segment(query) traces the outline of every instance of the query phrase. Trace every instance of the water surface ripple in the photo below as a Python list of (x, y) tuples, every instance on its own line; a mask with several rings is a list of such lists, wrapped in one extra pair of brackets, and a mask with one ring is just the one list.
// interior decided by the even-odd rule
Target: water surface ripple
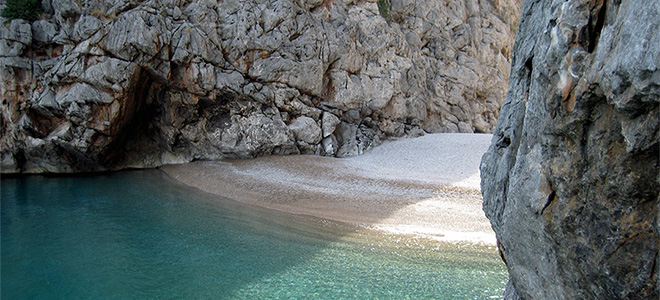
[(3, 178), (1, 182), (1, 299), (191, 299), (488, 299), (499, 298), (507, 278), (506, 270), (494, 250), (471, 245), (450, 245), (403, 236), (387, 236), (328, 221), (247, 206), (184, 186), (164, 176), (159, 170), (123, 172), (89, 177), (47, 177)]

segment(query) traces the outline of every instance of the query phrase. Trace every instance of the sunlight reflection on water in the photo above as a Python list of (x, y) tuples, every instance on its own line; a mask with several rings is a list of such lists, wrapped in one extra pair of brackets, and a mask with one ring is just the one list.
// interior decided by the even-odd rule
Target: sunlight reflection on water
[(127, 172), (89, 177), (51, 177), (35, 176), (17, 179), (2, 179), (2, 254), (2, 299), (46, 298), (51, 299), (302, 299), (479, 299), (500, 298), (507, 278), (506, 270), (494, 249), (470, 244), (446, 244), (421, 238), (382, 234), (338, 223), (247, 206), (183, 186), (152, 170)]

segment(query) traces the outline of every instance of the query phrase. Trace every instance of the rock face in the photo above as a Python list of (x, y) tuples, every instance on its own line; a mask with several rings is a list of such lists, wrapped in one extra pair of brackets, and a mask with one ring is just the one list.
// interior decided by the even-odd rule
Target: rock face
[(380, 8), (376, 0), (258, 0), (254, 1), (114, 0), (43, 0), (47, 18), (30, 23), (16, 19), (0, 29), (0, 93), (2, 100), (0, 149), (3, 173), (64, 172), (93, 171), (133, 167), (145, 167), (202, 159), (302, 153), (339, 156), (359, 154), (388, 137), (421, 134), (425, 132), (491, 132), (506, 90), (513, 33), (517, 24), (520, 0), (461, 1), (409, 0), (381, 1)]
[(660, 0), (613, 0), (524, 1), (519, 29), (514, 48), (509, 91), (502, 108), (490, 148), (482, 160), (481, 169), (484, 209), (498, 237), (500, 250), (510, 272), (510, 280), (506, 293), (507, 299), (658, 299), (660, 292), (658, 277), (660, 273), (660, 206), (660, 132)]

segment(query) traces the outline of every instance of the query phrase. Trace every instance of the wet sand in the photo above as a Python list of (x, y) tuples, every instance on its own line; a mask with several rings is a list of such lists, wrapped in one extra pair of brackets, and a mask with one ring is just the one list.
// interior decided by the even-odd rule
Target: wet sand
[(180, 182), (196, 188), (241, 202), (298, 214), (302, 214), (355, 224), (368, 228), (398, 234), (411, 234), (444, 241), (456, 242), (463, 241), (495, 245), (495, 236), (481, 209), (481, 197), (479, 183), (479, 160), (490, 144), (491, 135), (471, 134), (431, 134), (419, 138), (390, 141), (360, 156), (342, 159), (313, 156), (275, 156), (243, 160), (201, 161), (186, 164), (165, 166), (160, 169)]

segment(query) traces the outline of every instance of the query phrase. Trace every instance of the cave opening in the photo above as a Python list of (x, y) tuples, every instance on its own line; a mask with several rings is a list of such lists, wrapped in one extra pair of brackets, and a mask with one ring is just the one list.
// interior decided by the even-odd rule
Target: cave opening
[(119, 118), (122, 124), (118, 124), (111, 134), (115, 136), (113, 140), (100, 154), (99, 159), (100, 164), (109, 169), (121, 168), (125, 164), (131, 164), (129, 157), (131, 153), (147, 151), (145, 143), (139, 142), (147, 136), (154, 141), (158, 139), (149, 132), (153, 120), (156, 115), (158, 104), (156, 100), (161, 97), (164, 89), (160, 83), (156, 82), (147, 70), (141, 68), (137, 72), (136, 79), (131, 86), (126, 98), (121, 105), (121, 112), (122, 116)]

